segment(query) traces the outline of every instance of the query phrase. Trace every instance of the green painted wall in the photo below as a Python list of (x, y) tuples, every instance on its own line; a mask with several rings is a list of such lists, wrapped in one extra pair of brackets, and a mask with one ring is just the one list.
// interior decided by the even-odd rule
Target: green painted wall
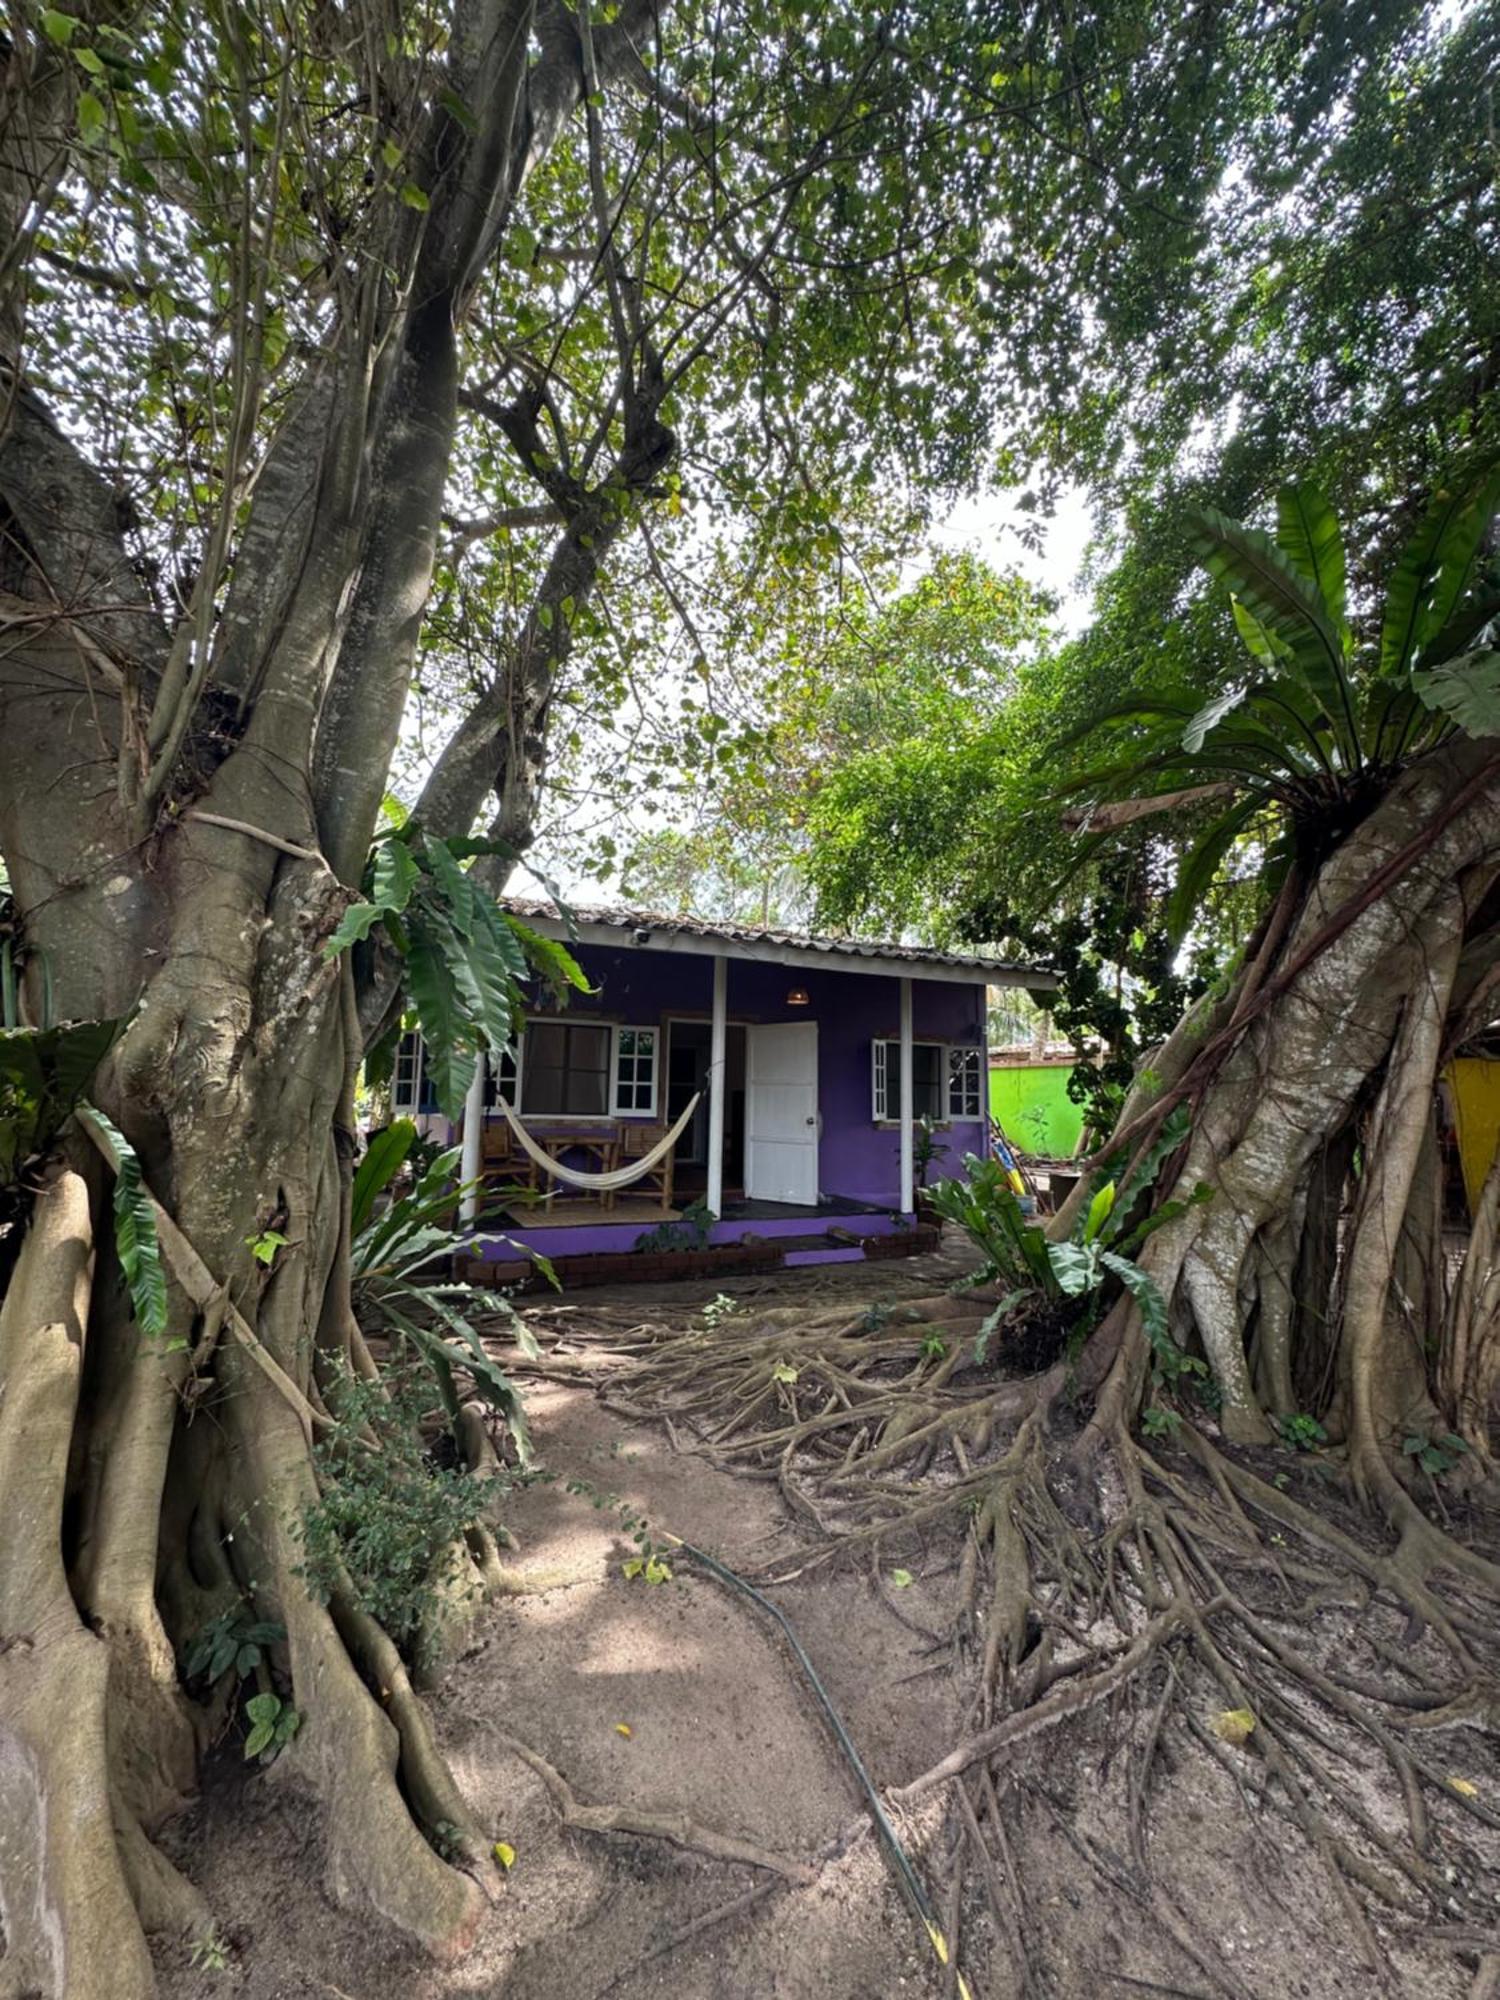
[(1011, 1144), (1023, 1153), (1065, 1159), (1073, 1156), (1082, 1128), (1082, 1108), (1069, 1100), (1066, 1088), (1072, 1065), (990, 1069), (990, 1111), (1000, 1122)]

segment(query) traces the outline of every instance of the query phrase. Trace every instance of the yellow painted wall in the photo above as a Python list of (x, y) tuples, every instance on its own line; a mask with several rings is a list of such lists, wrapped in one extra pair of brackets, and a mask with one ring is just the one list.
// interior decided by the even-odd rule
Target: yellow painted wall
[(1454, 1100), (1459, 1150), (1469, 1208), (1472, 1216), (1500, 1140), (1500, 1060), (1485, 1058), (1457, 1058), (1451, 1064), (1447, 1073)]

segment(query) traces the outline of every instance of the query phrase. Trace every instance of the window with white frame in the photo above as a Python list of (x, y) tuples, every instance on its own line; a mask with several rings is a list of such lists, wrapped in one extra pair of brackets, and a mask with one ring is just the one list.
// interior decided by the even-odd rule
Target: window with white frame
[(614, 1084), (612, 1109), (616, 1114), (653, 1117), (657, 1110), (658, 1032), (655, 1027), (620, 1027), (615, 1030)]
[(950, 1046), (948, 1050), (948, 1115), (950, 1119), (976, 1121), (983, 1117), (982, 1094), (982, 1051), (976, 1047)]
[[(976, 1048), (955, 1047), (940, 1043), (914, 1041), (912, 1045), (912, 1106), (914, 1119), (928, 1118), (936, 1123), (981, 1118), (981, 1052)], [(872, 1114), (876, 1123), (896, 1122), (900, 1116), (900, 1041), (892, 1038), (872, 1042)]]
[[(655, 1027), (624, 1027), (602, 1022), (532, 1018), (513, 1044), (488, 1059), (484, 1103), (493, 1110), (500, 1095), (523, 1115), (549, 1117), (656, 1116), (658, 1100), (659, 1034)], [(413, 1032), (403, 1036), (398, 1047), (392, 1087), (393, 1111), (411, 1113), (423, 1107), (424, 1084), (421, 1036)]]
[(526, 1028), (521, 1110), (527, 1115), (601, 1116), (608, 1115), (614, 1030), (609, 1025), (593, 1022), (532, 1019)]
[(408, 1031), (399, 1037), (393, 1067), (391, 1089), (391, 1107), (393, 1115), (415, 1116), (420, 1107), (422, 1079), (422, 1044), (420, 1035), (415, 1031)]
[(484, 1098), (486, 1108), (494, 1108), (498, 1098), (503, 1096), (506, 1102), (515, 1109), (518, 1104), (518, 1084), (520, 1072), (519, 1036), (498, 1053), (491, 1052), (487, 1063)]

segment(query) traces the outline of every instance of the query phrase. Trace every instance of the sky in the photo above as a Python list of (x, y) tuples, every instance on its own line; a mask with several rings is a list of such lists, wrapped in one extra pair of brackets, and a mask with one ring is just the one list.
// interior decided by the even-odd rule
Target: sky
[(1029, 519), (1018, 507), (1014, 494), (981, 493), (965, 497), (931, 533), (932, 545), (945, 550), (973, 547), (999, 568), (1013, 567), (1058, 598), (1061, 636), (1074, 637), (1089, 622), (1090, 598), (1079, 582), (1079, 573), (1093, 526), (1083, 488), (1065, 488), (1053, 519), (1041, 524), (1043, 547), (1039, 554), (1026, 548), (1017, 531)]

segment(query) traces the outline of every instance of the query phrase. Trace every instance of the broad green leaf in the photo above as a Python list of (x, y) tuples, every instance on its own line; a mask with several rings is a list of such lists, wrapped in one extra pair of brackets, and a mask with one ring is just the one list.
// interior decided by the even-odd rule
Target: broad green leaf
[(406, 961), (409, 987), (424, 1039), (426, 1067), (444, 1115), (455, 1121), (459, 1118), (477, 1066), (477, 1049), (468, 1027), (465, 1008), (440, 941), (420, 918), (413, 918)]
[(1231, 595), (1230, 602), (1235, 624), (1246, 647), (1259, 663), (1274, 671), (1284, 665), (1289, 658), (1290, 650), (1283, 641), (1267, 630), (1245, 606), (1237, 596)]
[(156, 1229), (153, 1203), (143, 1184), (139, 1160), (126, 1138), (96, 1106), (80, 1104), (78, 1115), (86, 1119), (104, 1140), (115, 1170), (113, 1205), (115, 1245), (138, 1325), (148, 1338), (159, 1338), (166, 1332), (168, 1321), (168, 1294)]
[(1263, 799), (1254, 795), (1238, 802), (1209, 828), (1177, 864), (1177, 878), (1166, 910), (1166, 926), (1169, 937), (1179, 943), (1190, 928), (1227, 852), (1266, 806)]
[(1348, 761), (1359, 762), (1359, 744), (1351, 691), (1345, 671), (1343, 641), (1330, 619), (1319, 592), (1270, 537), (1209, 508), (1191, 509), (1193, 553), (1200, 564), (1229, 589), (1268, 633), (1287, 647), (1286, 664), (1326, 713)]
[(476, 886), (454, 858), (447, 844), (433, 836), (425, 835), (422, 841), (422, 853), (436, 885), (439, 900), (446, 907), (451, 924), (465, 939), (471, 935), (475, 916)]
[(554, 991), (560, 992), (567, 986), (587, 995), (594, 990), (574, 955), (565, 945), (534, 930), (521, 921), (501, 912), (501, 919), (520, 942), (527, 957)]
[(386, 914), (385, 906), (377, 902), (360, 901), (351, 904), (323, 948), (325, 957), (335, 958), (354, 944), (363, 941)]
[(82, 91), (77, 101), (77, 116), (80, 135), (86, 142), (95, 139), (103, 130), (107, 121), (107, 115), (100, 99), (92, 91)]
[(398, 1119), (372, 1137), (365, 1155), (353, 1177), (351, 1231), (356, 1237), (363, 1230), (371, 1215), (375, 1199), (390, 1183), (406, 1159), (416, 1138), (417, 1127), (410, 1119)]
[(1099, 1237), (1114, 1207), (1116, 1195), (1116, 1184), (1111, 1180), (1098, 1190), (1091, 1200), (1083, 1230), (1083, 1243), (1092, 1244)]
[(1344, 546), (1338, 521), (1323, 491), (1310, 481), (1284, 487), (1278, 496), (1278, 541), (1293, 563), (1314, 587), (1347, 656), (1352, 644), (1347, 619), (1347, 595)]
[(1146, 1271), (1125, 1258), (1107, 1251), (1102, 1254), (1101, 1262), (1117, 1276), (1131, 1293), (1140, 1311), (1143, 1326), (1153, 1346), (1159, 1350), (1164, 1342), (1175, 1348), (1168, 1328), (1166, 1304), (1159, 1289)]
[(1192, 716), (1182, 735), (1182, 747), (1189, 752), (1199, 751), (1208, 735), (1224, 718), (1244, 702), (1250, 690), (1247, 684), (1242, 683), (1232, 686), (1210, 700)]
[(421, 871), (408, 842), (399, 838), (385, 838), (375, 845), (372, 874), (372, 900), (384, 911), (400, 912), (406, 909), (412, 892), (420, 879)]
[(1084, 1296), (1098, 1285), (1100, 1254), (1096, 1245), (1070, 1242), (1048, 1244), (1047, 1254), (1052, 1273), (1062, 1291), (1071, 1296)]
[(1500, 497), (1500, 470), (1491, 469), (1476, 478), (1456, 481), (1437, 494), (1398, 564), (1387, 591), (1381, 637), (1380, 666), (1381, 675), (1401, 679), (1416, 664), (1427, 645), (1442, 633), (1462, 598), (1477, 553)]
[(1447, 717), (1473, 737), (1500, 736), (1500, 653), (1487, 651), (1470, 654), (1430, 670), (1413, 672), (1412, 687), (1426, 707)]

